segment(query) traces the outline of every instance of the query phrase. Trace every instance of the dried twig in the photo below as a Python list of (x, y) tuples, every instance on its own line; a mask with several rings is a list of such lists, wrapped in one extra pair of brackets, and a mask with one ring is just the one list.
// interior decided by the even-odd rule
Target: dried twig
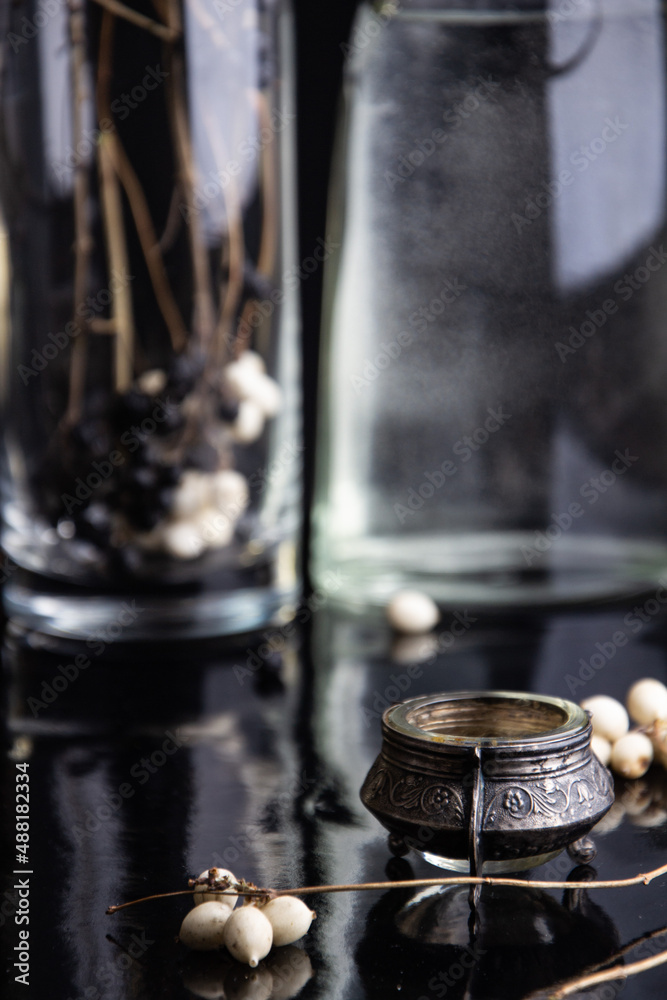
[[(88, 326), (80, 317), (85, 314), (84, 302), (88, 280), (88, 266), (92, 245), (88, 216), (88, 200), (89, 190), (88, 167), (80, 156), (75, 164), (73, 184), (75, 239), (75, 263), (73, 296), (74, 302), (74, 323), (80, 330), (79, 336), (73, 342), (71, 362), (68, 406), (65, 419), (68, 424), (75, 424), (81, 416), (85, 386), (88, 339)], [(83, 137), (84, 123), (84, 106), (86, 98), (86, 52), (85, 19), (82, 0), (70, 0), (69, 27), (72, 50), (73, 132), (73, 140), (76, 149)]]
[[(650, 871), (625, 879), (598, 881), (535, 881), (489, 876), (485, 877), (459, 876), (440, 878), (313, 886), (277, 890), (269, 888), (245, 888), (243, 883), (233, 883), (233, 894), (252, 896), (301, 895), (356, 891), (380, 891), (397, 888), (401, 889), (456, 885), (499, 885), (525, 888), (571, 889), (618, 888), (642, 884), (647, 885), (655, 879), (667, 873), (667, 864)], [(111, 913), (136, 903), (154, 899), (189, 894), (194, 890), (179, 890), (145, 897), (109, 907), (106, 912)], [(208, 889), (215, 894), (229, 894), (230, 890), (226, 889), (220, 890)]]
[(567, 996), (601, 983), (630, 977), (667, 962), (667, 949), (655, 955), (628, 965), (616, 965), (611, 968), (585, 976), (574, 978), (551, 990), (547, 995), (550, 1000), (560, 1000)]
[[(104, 164), (109, 175), (107, 185), (117, 187), (116, 176), (124, 188), (147, 266), (157, 303), (167, 327), (174, 350), (181, 350), (187, 339), (186, 329), (170, 287), (164, 266), (160, 249), (142, 187), (126, 154), (116, 129), (106, 132), (101, 136), (100, 145), (104, 152)], [(111, 73), (111, 47), (113, 32), (114, 16), (105, 11), (102, 22), (98, 76), (97, 99), (98, 118), (113, 120), (109, 92)], [(119, 220), (122, 226), (122, 210)], [(119, 294), (119, 304), (123, 300)], [(120, 211), (120, 198), (117, 205)]]
[[(110, 148), (116, 138), (113, 133), (102, 133), (98, 145), (98, 159), (101, 199), (106, 235), (109, 273), (124, 276), (129, 274), (129, 266), (121, 196), (117, 177), (111, 157)], [(128, 391), (133, 377), (135, 332), (131, 290), (126, 280), (120, 280), (113, 294), (112, 312), (115, 328), (114, 355), (114, 387), (118, 393)], [(115, 17), (105, 9), (102, 19), (100, 38), (97, 87), (98, 107), (99, 111), (106, 111), (108, 104), (107, 96), (111, 74), (112, 47)]]
[[(188, 119), (185, 94), (185, 77), (182, 53), (171, 44), (167, 49), (167, 58), (169, 73), (167, 84), (170, 101), (171, 121), (177, 155), (180, 179), (186, 205), (193, 272), (194, 294), (194, 312), (193, 325), (194, 331), (202, 346), (206, 346), (211, 340), (215, 325), (211, 276), (208, 256), (202, 235), (198, 212), (194, 204), (194, 195), (196, 172)], [(180, 30), (180, 13), (177, 0), (167, 0), (169, 21), (174, 30)]]
[(178, 37), (180, 32), (172, 27), (160, 23), (138, 12), (117, 0), (93, 0), (98, 4), (114, 15), (126, 20), (168, 42), (174, 41)]

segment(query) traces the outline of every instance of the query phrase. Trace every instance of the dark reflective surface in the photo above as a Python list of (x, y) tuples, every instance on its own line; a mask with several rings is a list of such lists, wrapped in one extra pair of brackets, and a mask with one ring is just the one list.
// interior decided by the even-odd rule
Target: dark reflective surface
[[(175, 997), (284, 998), (465, 997), (469, 1000), (519, 999), (603, 962), (626, 944), (667, 925), (666, 879), (622, 890), (541, 890), (530, 888), (530, 878), (565, 879), (575, 866), (565, 854), (525, 877), (526, 888), (486, 890), (471, 902), (467, 889), (341, 893), (312, 898), (318, 917), (305, 940), (274, 953), (254, 971), (222, 957), (189, 953), (174, 941), (189, 901), (178, 898), (152, 901), (106, 917), (105, 906), (150, 893), (186, 887), (188, 877), (217, 864), (262, 885), (288, 886), (438, 875), (416, 856), (392, 860), (384, 831), (360, 803), (358, 790), (380, 747), (380, 714), (393, 699), (445, 690), (505, 688), (578, 699), (602, 691), (622, 698), (631, 681), (645, 675), (666, 679), (664, 618), (627, 607), (598, 614), (471, 621), (453, 633), (447, 616), (432, 640), (442, 648), (432, 662), (416, 662), (415, 643), (396, 646), (382, 624), (303, 611), (303, 633), (287, 638), (278, 631), (230, 643), (126, 647), (54, 647), (46, 641), (6, 634), (3, 655), (3, 840), (6, 876), (2, 889), (3, 961), (13, 995), (78, 1000)], [(656, 770), (636, 784), (618, 783), (616, 805), (596, 836), (598, 855), (586, 877), (618, 878), (655, 868), (667, 859), (667, 779)], [(14, 983), (12, 950), (18, 942), (16, 879), (29, 879), (30, 990)], [(14, 811), (16, 764), (26, 761), (30, 778), (30, 866), (16, 862)], [(658, 1000), (667, 992), (667, 965), (621, 983), (598, 987), (587, 995), (607, 1000), (621, 993), (630, 1000)], [(644, 941), (623, 959), (627, 963), (667, 947), (666, 938)], [(84, 651), (91, 665), (77, 670), (76, 655)], [(33, 874), (12, 876), (22, 866)]]

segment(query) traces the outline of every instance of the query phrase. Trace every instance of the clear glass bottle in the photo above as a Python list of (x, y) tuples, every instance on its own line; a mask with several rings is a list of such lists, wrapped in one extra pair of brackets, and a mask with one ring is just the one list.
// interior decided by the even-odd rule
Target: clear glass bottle
[(298, 595), (296, 548), (300, 519), (300, 374), (297, 291), (287, 280), (296, 259), (292, 21), (288, 0), (173, 0), (108, 7), (89, 0), (47, 4), (41, 0), (8, 6), (4, 14), (0, 111), (3, 254), (1, 274), (3, 312), (4, 546), (9, 556), (5, 602), (9, 615), (30, 627), (81, 638), (125, 614), (129, 596), (142, 611), (122, 638), (241, 632), (289, 615)]
[(349, 45), (344, 119), (333, 182), (331, 212), (343, 246), (329, 273), (322, 356), (319, 444), (314, 521), (313, 572), (322, 586), (327, 568), (346, 574), (345, 598), (357, 604), (382, 604), (397, 587), (417, 586), (445, 605), (496, 607), (613, 599), (660, 588), (667, 575), (667, 337), (664, 330), (667, 287), (665, 63), (663, 11), (657, 0), (478, 2), (399, 0), (361, 5)]

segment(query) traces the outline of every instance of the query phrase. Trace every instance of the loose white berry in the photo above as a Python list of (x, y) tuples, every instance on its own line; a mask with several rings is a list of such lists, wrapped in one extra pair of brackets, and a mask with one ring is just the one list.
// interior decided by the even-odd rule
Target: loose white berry
[(197, 523), (186, 520), (181, 520), (165, 525), (162, 537), (165, 550), (173, 557), (185, 560), (195, 558), (204, 551), (205, 543)]
[(261, 912), (267, 917), (271, 924), (273, 931), (273, 943), (277, 946), (292, 944), (306, 934), (316, 914), (302, 900), (292, 896), (278, 896), (267, 903), (261, 908)]
[(248, 483), (244, 475), (234, 470), (226, 469), (213, 474), (211, 481), (213, 505), (228, 513), (236, 521), (247, 505), (249, 496)]
[(206, 870), (200, 874), (199, 879), (206, 878), (213, 881), (214, 885), (200, 885), (196, 886), (194, 891), (193, 900), (195, 906), (200, 905), (208, 900), (213, 900), (223, 902), (233, 908), (238, 898), (238, 894), (228, 895), (210, 895), (213, 889), (222, 887), (225, 877), (229, 877), (232, 881), (236, 881), (234, 874), (227, 869), (221, 868), (212, 868)]
[(167, 376), (164, 370), (158, 369), (150, 369), (137, 378), (137, 385), (140, 391), (150, 396), (157, 396), (165, 389), (167, 382)]
[(257, 366), (241, 358), (227, 365), (224, 370), (225, 381), (238, 400), (253, 398), (256, 391), (256, 381), (263, 376), (263, 372), (259, 371)]
[(177, 518), (185, 518), (196, 513), (212, 501), (213, 493), (213, 486), (212, 477), (196, 470), (187, 470), (182, 477), (173, 494), (171, 505), (171, 513)]
[(612, 745), (606, 738), (595, 733), (591, 737), (591, 749), (597, 758), (605, 767), (609, 765), (611, 759)]
[(267, 418), (273, 418), (279, 411), (282, 404), (282, 392), (277, 382), (268, 375), (263, 374), (257, 377), (250, 394), (248, 398), (252, 399), (260, 407)]
[(638, 725), (650, 725), (657, 720), (667, 718), (667, 687), (657, 679), (646, 678), (636, 682), (628, 691), (626, 702), (629, 714)]
[(623, 705), (615, 699), (606, 695), (596, 695), (581, 702), (581, 707), (592, 714), (592, 724), (593, 732), (604, 737), (613, 743), (628, 732), (629, 726), (629, 720), (628, 715)]
[(244, 444), (252, 443), (260, 437), (264, 428), (265, 416), (263, 411), (254, 400), (245, 399), (240, 402), (237, 418), (231, 426), (231, 432), (234, 439), (238, 442)]
[(219, 948), (223, 945), (226, 926), (233, 912), (232, 907), (226, 903), (210, 901), (194, 907), (183, 920), (179, 934), (180, 941), (189, 948), (200, 951), (210, 951)]
[(267, 955), (271, 948), (273, 940), (273, 933), (271, 923), (258, 907), (251, 904), (235, 909), (225, 925), (224, 943), (234, 958), (249, 965), (254, 968), (258, 965), (259, 961)]
[(198, 512), (191, 521), (201, 535), (205, 547), (211, 549), (222, 548), (230, 543), (234, 535), (234, 522), (225, 513), (214, 507), (207, 507)]
[(239, 357), (238, 362), (248, 366), (258, 373), (264, 373), (266, 370), (266, 366), (264, 360), (260, 354), (255, 351), (247, 349)]
[(653, 759), (653, 747), (649, 738), (642, 733), (634, 732), (625, 735), (615, 742), (612, 749), (611, 766), (613, 770), (627, 778), (635, 779), (646, 773)]
[(430, 631), (439, 621), (440, 616), (437, 606), (428, 595), (416, 590), (404, 590), (396, 593), (392, 598), (387, 608), (387, 618), (392, 627), (398, 631), (408, 634), (418, 634)]

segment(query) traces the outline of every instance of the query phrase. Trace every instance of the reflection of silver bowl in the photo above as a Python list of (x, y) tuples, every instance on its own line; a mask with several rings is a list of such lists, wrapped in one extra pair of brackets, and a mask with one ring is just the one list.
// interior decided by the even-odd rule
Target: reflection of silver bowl
[(591, 726), (585, 711), (570, 702), (545, 696), (507, 692), (457, 692), (414, 698), (387, 709), (382, 718), (383, 745), (360, 791), (363, 803), (395, 837), (401, 839), (433, 864), (462, 871), (484, 872), (517, 870), (539, 865), (585, 835), (610, 807), (614, 799), (610, 774), (590, 751)]
[[(354, 954), (368, 1000), (391, 996), (400, 982), (402, 1000), (419, 1000), (423, 998), (454, 1000), (487, 1000), (503, 996), (503, 1000), (518, 1000), (543, 989), (545, 997), (556, 983), (578, 975), (597, 963), (606, 964), (619, 947), (618, 933), (609, 916), (585, 890), (565, 890), (560, 900), (527, 884), (523, 887), (482, 886), (472, 902), (468, 887), (456, 886), (431, 888), (414, 894), (414, 890), (391, 890), (383, 895), (368, 914), (365, 933)], [(599, 995), (586, 993), (587, 1000)], [(599, 997), (607, 996), (602, 987)]]

